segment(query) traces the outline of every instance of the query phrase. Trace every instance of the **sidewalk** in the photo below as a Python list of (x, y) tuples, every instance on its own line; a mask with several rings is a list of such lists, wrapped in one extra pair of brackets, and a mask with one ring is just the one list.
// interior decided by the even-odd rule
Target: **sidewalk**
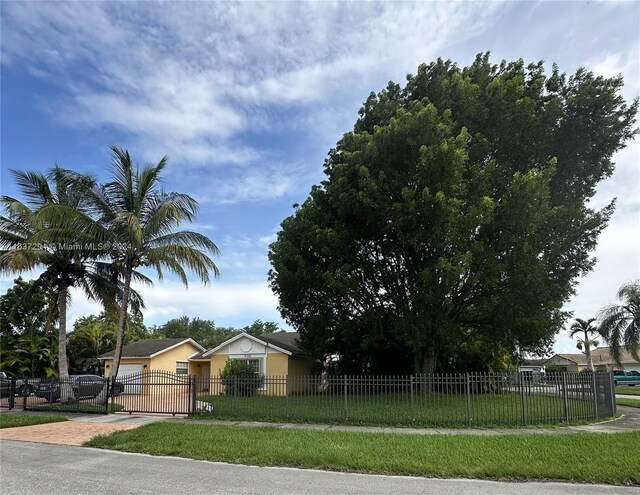
[[(360, 432), (395, 434), (430, 435), (493, 435), (554, 434), (599, 433), (612, 433), (630, 431), (640, 431), (640, 409), (619, 406), (622, 417), (598, 423), (575, 426), (485, 429), (408, 428), (310, 424), (207, 420), (200, 420), (189, 418), (179, 418), (167, 415), (145, 415), (118, 413), (107, 415), (68, 414), (69, 421), (13, 428), (0, 429), (0, 440), (11, 440), (66, 445), (80, 445), (98, 435), (107, 435), (117, 431), (131, 429), (156, 422), (176, 422), (194, 424), (208, 424), (241, 427), (267, 427), (291, 429)], [(14, 414), (8, 411), (1, 414)]]

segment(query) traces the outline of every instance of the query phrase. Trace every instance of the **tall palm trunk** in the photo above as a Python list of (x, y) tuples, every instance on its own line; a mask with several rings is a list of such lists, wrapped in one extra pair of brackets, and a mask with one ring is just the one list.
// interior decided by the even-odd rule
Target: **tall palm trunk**
[(68, 367), (67, 350), (66, 320), (67, 318), (67, 304), (68, 288), (67, 283), (63, 281), (59, 286), (58, 303), (59, 323), (58, 346), (58, 362), (60, 385), (60, 402), (68, 402), (75, 398), (69, 379)]
[[(119, 310), (118, 326), (114, 356), (109, 376), (111, 380), (117, 377), (121, 359), (121, 355), (124, 341), (124, 337), (127, 321), (127, 316), (129, 301), (130, 287), (133, 269), (127, 266), (125, 273), (124, 285), (123, 288), (122, 299)], [(94, 398), (94, 403), (99, 404), (104, 404), (108, 399), (108, 383), (105, 383), (104, 387), (98, 395)]]
[(122, 298), (119, 315), (118, 330), (116, 341), (116, 346), (110, 376), (116, 377), (117, 375), (121, 359), (121, 354), (124, 340), (124, 336), (127, 322), (127, 316), (129, 301), (130, 286), (132, 275), (132, 268), (127, 266), (125, 273), (125, 275)]
[(587, 367), (589, 371), (593, 372), (594, 368), (591, 351), (591, 343), (589, 340), (587, 331), (585, 331), (585, 337), (584, 342), (585, 352), (587, 363)]

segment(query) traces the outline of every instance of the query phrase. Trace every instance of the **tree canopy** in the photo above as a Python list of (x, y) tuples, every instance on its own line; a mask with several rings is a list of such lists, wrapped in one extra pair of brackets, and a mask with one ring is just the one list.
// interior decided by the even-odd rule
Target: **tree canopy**
[(392, 82), (378, 94), (371, 93), (361, 109), (353, 131), (345, 134), (324, 162), (325, 181), (313, 187), (307, 200), (286, 220), (270, 250), (270, 285), (279, 298), (281, 315), (302, 335), (302, 343), (315, 357), (338, 356), (345, 371), (428, 372), (452, 367), (462, 348), (493, 352), (498, 363), (505, 353), (540, 352), (548, 347), (568, 316), (560, 309), (573, 293), (577, 278), (591, 270), (595, 261), (590, 254), (614, 209), (615, 200), (599, 211), (588, 206), (599, 182), (613, 174), (612, 156), (632, 138), (638, 102), (627, 104), (620, 95), (622, 77), (602, 78), (581, 68), (569, 78), (555, 66), (547, 76), (542, 62), (526, 65), (522, 60), (492, 64), (488, 54), (479, 54), (472, 65), (462, 68), (441, 58), (408, 76), (405, 88)]

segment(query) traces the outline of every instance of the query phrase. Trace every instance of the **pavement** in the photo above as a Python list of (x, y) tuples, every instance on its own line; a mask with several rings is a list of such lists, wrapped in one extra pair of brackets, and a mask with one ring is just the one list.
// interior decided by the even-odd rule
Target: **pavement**
[(440, 479), (359, 474), (285, 468), (247, 466), (169, 457), (159, 457), (69, 446), (47, 445), (3, 440), (0, 452), (0, 480), (3, 495), (47, 494), (52, 495), (84, 495), (88, 493), (116, 493), (120, 495), (188, 493), (192, 495), (206, 494), (307, 495), (366, 495), (377, 494), (432, 495), (640, 495), (640, 487), (628, 487), (546, 482), (502, 482), (465, 479)]

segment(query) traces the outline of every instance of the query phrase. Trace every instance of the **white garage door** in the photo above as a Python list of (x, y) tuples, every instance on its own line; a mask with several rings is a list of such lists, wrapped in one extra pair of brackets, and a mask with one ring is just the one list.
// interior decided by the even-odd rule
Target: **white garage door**
[(140, 394), (140, 385), (141, 379), (139, 373), (142, 373), (142, 364), (121, 364), (118, 369), (117, 380), (124, 384), (124, 394)]

